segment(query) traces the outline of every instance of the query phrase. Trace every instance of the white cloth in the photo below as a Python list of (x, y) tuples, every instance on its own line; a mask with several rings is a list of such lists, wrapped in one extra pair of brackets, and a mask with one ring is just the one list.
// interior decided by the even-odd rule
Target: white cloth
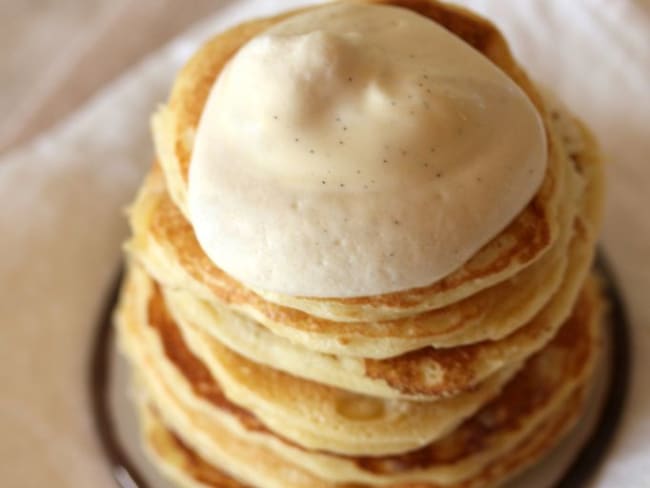
[[(127, 232), (121, 208), (130, 200), (152, 156), (147, 118), (157, 102), (164, 100), (174, 73), (203, 38), (233, 23), (307, 1), (235, 1), (108, 87), (81, 111), (25, 147), (0, 159), (0, 287), (0, 478), (4, 487), (113, 487), (93, 433), (85, 387), (89, 349), (99, 307), (121, 257), (120, 244)], [(650, 488), (650, 384), (643, 374), (650, 369), (650, 302), (645, 298), (650, 285), (650, 165), (650, 17), (648, 3), (631, 0), (532, 0), (513, 2), (498, 0), (466, 0), (462, 1), (493, 19), (504, 31), (520, 61), (535, 79), (552, 88), (568, 105), (595, 129), (611, 162), (608, 169), (608, 206), (603, 241), (619, 277), (634, 327), (635, 370), (628, 410), (618, 440), (597, 480), (596, 487)]]

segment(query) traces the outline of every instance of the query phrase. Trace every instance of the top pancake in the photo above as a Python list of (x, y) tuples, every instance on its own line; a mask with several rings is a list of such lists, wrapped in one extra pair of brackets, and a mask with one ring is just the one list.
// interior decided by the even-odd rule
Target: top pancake
[[(194, 297), (209, 302), (218, 313), (227, 313), (226, 308), (257, 321), (274, 333), (306, 348), (328, 354), (379, 359), (395, 356), (427, 346), (449, 347), (503, 338), (532, 319), (559, 288), (572, 254), (567, 252), (571, 240), (573, 216), (583, 201), (582, 218), (588, 229), (587, 241), (582, 244), (591, 250), (599, 224), (602, 195), (602, 171), (598, 148), (589, 134), (561, 108), (551, 107), (551, 127), (561, 135), (564, 152), (572, 151), (572, 160), (564, 164), (566, 187), (557, 220), (559, 234), (553, 245), (541, 258), (512, 277), (450, 305), (408, 317), (381, 321), (338, 322), (313, 316), (301, 311), (267, 301), (216, 267), (203, 252), (195, 238), (191, 226), (169, 199), (160, 171), (155, 168), (145, 182), (131, 210), (131, 224), (134, 236), (127, 247), (157, 280), (171, 288), (186, 291)], [(579, 167), (577, 158), (581, 159), (583, 167)]]
[[(559, 233), (558, 216), (563, 186), (563, 166), (566, 158), (553, 131), (546, 120), (549, 160), (545, 179), (537, 194), (508, 227), (487, 244), (457, 271), (426, 287), (387, 294), (367, 297), (318, 299), (297, 297), (257, 291), (265, 300), (301, 310), (315, 316), (337, 321), (387, 320), (441, 307), (447, 305), (512, 276), (538, 259), (552, 246)], [(215, 80), (224, 65), (240, 46), (265, 29), (296, 12), (291, 12), (277, 17), (250, 22), (234, 28), (212, 39), (199, 50), (179, 74), (167, 105), (159, 110), (153, 119), (154, 135), (158, 157), (164, 171), (170, 195), (180, 210), (186, 214), (186, 194), (193, 139), (206, 99)], [(529, 96), (545, 120), (547, 116), (543, 103), (533, 87), (513, 60), (503, 39), (492, 25), (462, 10), (422, 0), (411, 0), (399, 2), (382, 2), (409, 8), (439, 23), (468, 42), (506, 72)]]

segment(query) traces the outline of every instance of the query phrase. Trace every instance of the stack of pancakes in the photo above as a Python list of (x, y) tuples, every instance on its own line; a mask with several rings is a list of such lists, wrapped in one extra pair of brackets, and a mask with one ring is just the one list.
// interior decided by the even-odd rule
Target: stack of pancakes
[(599, 347), (602, 300), (596, 279), (590, 273), (602, 203), (602, 171), (597, 147), (587, 130), (561, 107), (538, 94), (512, 58), (506, 44), (492, 25), (460, 9), (423, 0), (398, 0), (389, 3), (413, 9), (456, 34), (492, 60), (528, 94), (544, 120), (549, 145), (546, 177), (535, 196), (513, 221), (460, 268), (429, 286), (376, 296), (319, 299), (283, 295), (248, 288), (217, 267), (202, 251), (187, 215), (186, 197), (193, 139), (206, 98), (223, 65), (247, 40), (295, 12), (244, 24), (219, 35), (205, 44), (178, 75), (170, 100), (153, 118), (158, 158), (130, 210), (133, 235), (127, 245), (129, 265), (117, 314), (120, 342), (133, 365), (145, 441), (152, 458), (168, 476), (182, 486), (239, 487), (468, 487), (496, 485), (541, 457), (565, 434), (580, 414)]

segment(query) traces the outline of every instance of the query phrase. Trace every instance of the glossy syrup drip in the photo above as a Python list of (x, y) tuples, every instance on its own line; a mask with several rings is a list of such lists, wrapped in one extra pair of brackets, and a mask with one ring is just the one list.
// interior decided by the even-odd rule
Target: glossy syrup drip
[[(628, 393), (631, 358), (628, 317), (613, 274), (603, 255), (599, 255), (596, 265), (597, 270), (603, 279), (604, 290), (609, 306), (608, 316), (605, 322), (611, 346), (606, 363), (611, 370), (602, 406), (594, 429), (554, 488), (578, 488), (587, 486), (606, 457), (614, 439), (624, 411)], [(116, 428), (116, 420), (110, 406), (110, 385), (114, 355), (114, 329), (112, 321), (113, 311), (117, 303), (122, 276), (120, 272), (101, 311), (97, 324), (97, 331), (89, 364), (88, 386), (91, 406), (97, 434), (113, 477), (120, 488), (156, 488), (147, 482), (144, 476), (119, 440)]]

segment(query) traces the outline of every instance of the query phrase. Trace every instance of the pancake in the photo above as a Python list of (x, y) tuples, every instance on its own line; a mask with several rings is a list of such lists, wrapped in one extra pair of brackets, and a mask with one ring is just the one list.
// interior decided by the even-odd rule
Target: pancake
[[(127, 245), (128, 252), (142, 263), (157, 280), (172, 288), (184, 289), (196, 296), (213, 303), (215, 307), (228, 307), (261, 323), (277, 334), (312, 349), (331, 354), (379, 358), (388, 357), (429, 345), (448, 347), (474, 341), (501, 338), (531, 319), (550, 297), (560, 284), (566, 265), (566, 235), (539, 261), (512, 278), (459, 302), (426, 313), (387, 321), (337, 322), (313, 316), (298, 310), (278, 305), (267, 301), (217, 268), (202, 251), (189, 224), (170, 201), (159, 172), (155, 167), (130, 210), (133, 237)], [(568, 235), (572, 202), (566, 202), (566, 210), (563, 214), (563, 228)]]
[[(502, 339), (533, 318), (557, 290), (568, 265), (566, 253), (575, 205), (568, 189), (565, 193), (559, 239), (543, 258), (510, 279), (451, 305), (419, 315), (381, 322), (333, 322), (268, 302), (221, 271), (207, 258), (196, 241), (191, 227), (169, 200), (159, 171), (154, 168), (131, 209), (131, 225), (135, 235), (126, 248), (139, 260), (157, 280), (174, 289), (184, 289), (190, 294), (211, 303), (219, 314), (227, 313), (224, 306), (261, 323), (274, 333), (309, 349), (329, 354), (379, 359), (395, 356), (427, 346), (448, 347), (488, 340)], [(590, 199), (601, 198), (602, 184), (594, 181), (602, 170), (597, 147), (589, 134), (581, 134), (563, 108), (552, 107), (551, 116), (567, 148), (582, 147), (580, 157), (585, 164), (594, 166), (588, 192)], [(597, 229), (601, 212), (595, 210), (586, 217), (590, 229)], [(566, 184), (575, 191), (575, 186), (584, 186), (584, 182), (576, 180), (571, 169), (573, 165), (566, 163), (567, 170), (572, 172)], [(590, 233), (589, 240), (596, 238)]]
[[(304, 447), (351, 454), (384, 454), (416, 448), (444, 435), (498, 394), (505, 382), (511, 378), (520, 365), (515, 362), (474, 388), (451, 398), (431, 403), (388, 400), (355, 394), (298, 378), (247, 360), (214, 341), (205, 341), (198, 333), (179, 329), (168, 312), (159, 289), (141, 273), (134, 269), (126, 285), (129, 290), (125, 299), (125, 313), (137, 316), (131, 320), (131, 328), (140, 327), (140, 339), (130, 339), (139, 348), (144, 342), (160, 356), (182, 358), (193, 357), (193, 373), (198, 368), (204, 371), (202, 375), (217, 384), (224, 397), (219, 402), (228, 401), (250, 411), (271, 429), (282, 432), (283, 436)], [(175, 382), (179, 376), (167, 370), (160, 372), (160, 382)], [(201, 379), (203, 385), (209, 380)]]
[[(163, 300), (152, 301), (150, 296), (143, 299), (150, 304), (143, 312), (137, 302), (141, 300), (134, 285), (128, 284), (135, 292), (126, 293), (122, 310), (122, 337), (127, 350), (135, 351), (132, 356), (142, 355), (137, 350), (144, 347), (164, 365), (172, 361), (181, 369), (185, 368), (186, 378), (166, 366), (160, 367), (152, 383), (157, 385), (193, 383), (193, 388), (184, 388), (197, 394), (212, 392), (208, 398), (219, 410), (225, 404), (234, 405), (237, 413), (248, 412), (245, 416), (247, 422), (251, 421), (251, 413), (242, 408), (242, 395), (247, 396), (243, 404), (253, 412), (254, 423), (259, 427), (260, 423), (290, 439), (294, 443), (313, 448), (313, 441), (329, 443), (316, 448), (342, 453), (340, 437), (336, 446), (332, 445), (333, 438), (326, 438), (324, 434), (339, 434), (349, 443), (359, 442), (365, 446), (344, 445), (348, 448), (354, 447), (364, 454), (382, 454), (371, 450), (375, 447), (363, 437), (369, 432), (375, 437), (384, 434), (384, 442), (391, 433), (403, 436), (410, 434), (417, 436), (410, 442), (419, 442), (420, 447), (433, 439), (427, 439), (427, 429), (437, 429), (440, 436), (445, 434), (439, 427), (453, 421), (450, 417), (458, 416), (458, 412), (450, 414), (440, 403), (455, 404), (460, 408), (467, 408), (467, 394), (446, 401), (410, 404), (403, 402), (397, 417), (388, 415), (397, 404), (352, 395), (336, 396), (341, 392), (297, 379), (251, 362), (237, 363), (233, 353), (223, 351), (230, 361), (219, 365), (218, 380), (226, 379), (227, 383), (218, 383), (213, 376), (215, 360), (205, 364), (186, 347), (171, 318), (165, 315)], [(564, 391), (583, 376), (575, 373), (587, 370), (585, 364), (590, 352), (589, 327), (593, 328), (598, 307), (597, 295), (590, 284), (584, 293), (571, 319), (558, 335), (540, 355), (554, 360), (531, 360), (533, 374), (524, 369), (518, 376), (525, 387), (534, 388), (538, 394), (529, 391), (524, 397), (531, 401), (541, 395), (547, 404), (553, 400), (548, 390)], [(545, 383), (554, 379), (544, 369), (567, 369), (557, 376), (549, 389)], [(151, 365), (139, 365), (144, 374), (152, 369)], [(192, 395), (184, 394), (185, 402), (193, 403)], [(401, 445), (402, 452), (419, 446)], [(409, 432), (404, 428), (416, 417)], [(571, 330), (584, 328), (581, 336)], [(405, 421), (399, 414), (405, 412), (409, 418)], [(240, 396), (232, 399), (233, 390)], [(301, 430), (311, 428), (316, 430), (311, 432)], [(526, 418), (531, 419), (530, 412), (526, 412)], [(562, 396), (558, 392), (555, 401)], [(203, 410), (211, 411), (204, 405)]]
[[(548, 165), (544, 181), (532, 200), (508, 226), (456, 271), (428, 286), (389, 294), (363, 297), (318, 299), (290, 296), (256, 290), (266, 301), (303, 311), (310, 315), (334, 321), (356, 321), (389, 320), (443, 307), (511, 277), (543, 256), (558, 238), (560, 205), (564, 191), (564, 169), (565, 155), (552, 128), (543, 101), (512, 58), (504, 40), (493, 25), (461, 9), (424, 0), (409, 0), (392, 2), (381, 2), (405, 7), (430, 18), (464, 39), (496, 64), (524, 90), (536, 106), (545, 121), (548, 143)], [(202, 47), (179, 73), (168, 104), (159, 110), (152, 121), (158, 158), (163, 168), (170, 194), (181, 212), (186, 213), (187, 180), (194, 134), (208, 94), (222, 67), (241, 45), (268, 27), (292, 14), (288, 13), (277, 17), (250, 22), (234, 28), (212, 39)], [(203, 271), (206, 280), (219, 281), (223, 273), (211, 265)]]
[[(442, 350), (429, 347), (393, 358), (380, 360), (344, 357), (322, 354), (297, 345), (272, 333), (253, 321), (224, 307), (206, 303), (186, 291), (169, 288), (164, 289), (167, 304), (176, 321), (187, 327), (198, 327), (231, 349), (251, 360), (315, 381), (365, 394), (390, 398), (431, 399), (455, 394), (475, 385), (510, 361), (522, 360), (539, 349), (550, 340), (569, 313), (593, 258), (593, 244), (601, 213), (597, 197), (601, 194), (600, 163), (596, 157), (597, 152), (589, 153), (590, 144), (572, 144), (582, 162), (577, 169), (585, 176), (579, 213), (574, 222), (572, 241), (567, 254), (569, 265), (560, 288), (542, 310), (527, 324), (505, 338)], [(490, 321), (485, 321), (480, 328), (483, 333), (491, 326)], [(585, 165), (594, 168), (587, 172)]]
[(381, 360), (335, 356), (311, 351), (273, 334), (255, 322), (224, 308), (217, 310), (186, 292), (170, 289), (164, 289), (165, 300), (174, 318), (185, 330), (190, 329), (206, 343), (216, 340), (250, 360), (281, 370), (296, 376), (358, 393), (395, 399), (428, 400), (452, 396), (475, 386), (506, 365), (523, 360), (544, 346), (555, 334), (569, 314), (590, 266), (593, 253), (593, 246), (581, 221), (576, 221), (576, 235), (569, 250), (570, 264), (561, 287), (543, 310), (526, 325), (504, 339), (445, 349), (426, 348), (392, 358)]
[[(283, 463), (292, 463), (331, 482), (398, 483), (430, 481), (443, 484), (458, 483), (474, 475), (533, 432), (564, 405), (571, 396), (588, 378), (596, 356), (599, 331), (600, 300), (595, 285), (591, 280), (582, 296), (571, 319), (550, 346), (530, 361), (508, 386), (500, 396), (446, 437), (419, 450), (393, 456), (373, 457), (357, 457), (341, 456), (304, 450), (279, 438), (250, 419), (244, 422), (244, 428), (233, 428), (233, 423), (221, 421), (218, 416), (207, 414), (204, 409), (189, 405), (174, 395), (174, 386), (165, 383), (165, 376), (156, 376), (155, 371), (140, 352), (131, 352), (140, 373), (149, 379), (145, 381), (150, 397), (169, 425), (173, 425), (184, 440), (203, 451), (213, 460), (215, 454), (228, 449), (232, 442), (224, 437), (226, 428), (241, 442), (262, 446), (283, 457)], [(239, 459), (240, 466), (249, 466), (249, 459)], [(252, 481), (258, 486), (267, 486), (269, 482)]]
[[(143, 440), (152, 461), (173, 481), (179, 486), (190, 488), (247, 488), (251, 486), (237, 480), (208, 462), (164, 425), (154, 407), (147, 405), (140, 405), (140, 414)], [(583, 398), (582, 391), (577, 391), (562, 410), (557, 412), (510, 452), (504, 454), (470, 479), (460, 483), (443, 485), (428, 483), (384, 485), (393, 488), (434, 488), (438, 487), (457, 488), (484, 488), (499, 485), (534, 463), (562, 438), (572, 425), (579, 413)], [(325, 484), (316, 479), (300, 477), (298, 485), (295, 480), (297, 471), (278, 464), (274, 454), (253, 449), (245, 450), (251, 446), (237, 445), (242, 456), (249, 456), (257, 460), (256, 465), (264, 474), (266, 480), (280, 478), (283, 488), (290, 486), (298, 488), (302, 486), (308, 487), (335, 486), (339, 488), (364, 488), (359, 484)]]

